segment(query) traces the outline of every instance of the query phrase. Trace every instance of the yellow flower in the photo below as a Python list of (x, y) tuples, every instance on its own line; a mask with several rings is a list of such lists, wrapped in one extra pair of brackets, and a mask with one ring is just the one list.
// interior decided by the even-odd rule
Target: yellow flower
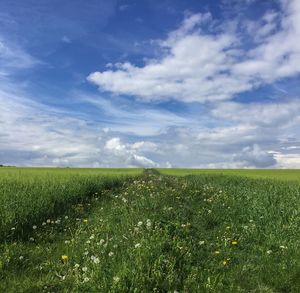
[(86, 219), (83, 220), (84, 223), (88, 223), (88, 220)]
[(228, 258), (223, 261), (223, 265), (226, 266), (229, 264), (230, 258)]
[(62, 263), (64, 263), (64, 264), (68, 262), (68, 258), (69, 259), (67, 255), (62, 255), (61, 258)]
[(238, 243), (238, 241), (235, 241), (235, 240), (230, 243), (233, 245), (237, 245)]

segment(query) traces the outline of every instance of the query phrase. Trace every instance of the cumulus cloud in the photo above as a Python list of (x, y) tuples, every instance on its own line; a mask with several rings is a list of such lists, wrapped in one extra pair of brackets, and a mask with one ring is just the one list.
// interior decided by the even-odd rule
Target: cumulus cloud
[(112, 137), (114, 134), (101, 127), (89, 125), (85, 120), (71, 117), (68, 113), (64, 113), (54, 108), (49, 107), (26, 98), (20, 92), (18, 96), (0, 90), (0, 160), (2, 164), (46, 166), (105, 167), (156, 167), (160, 165), (139, 152), (143, 145), (148, 142), (122, 143), (120, 137)]
[(262, 20), (263, 24), (256, 30), (257, 39), (253, 40), (254, 46), (248, 47), (244, 44), (239, 36), (239, 31), (221, 31), (217, 25), (213, 31), (202, 29), (211, 19), (211, 14), (198, 14), (190, 15), (186, 18), (178, 29), (170, 33), (166, 39), (159, 42), (162, 53), (161, 58), (153, 59), (146, 62), (144, 66), (139, 67), (129, 62), (115, 64), (114, 68), (104, 71), (93, 72), (88, 76), (88, 80), (99, 86), (100, 89), (118, 94), (135, 96), (146, 101), (173, 99), (188, 102), (199, 102), (225, 100), (233, 98), (237, 94), (270, 83), (279, 79), (296, 75), (300, 72), (300, 48), (298, 40), (300, 36), (300, 5), (298, 0), (282, 1), (282, 17), (278, 20), (278, 14), (267, 11)]

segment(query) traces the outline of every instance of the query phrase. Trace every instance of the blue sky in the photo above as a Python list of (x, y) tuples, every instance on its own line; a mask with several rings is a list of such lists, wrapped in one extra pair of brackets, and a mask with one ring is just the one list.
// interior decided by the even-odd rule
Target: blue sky
[(166, 0), (156, 1), (144, 0), (140, 1), (68, 0), (64, 1), (28, 0), (1, 0), (0, 8), (0, 164), (32, 166), (113, 167), (172, 167), (217, 168), (300, 168), (300, 43), (300, 2), (296, 0), (261, 1), (257, 0), (183, 1)]

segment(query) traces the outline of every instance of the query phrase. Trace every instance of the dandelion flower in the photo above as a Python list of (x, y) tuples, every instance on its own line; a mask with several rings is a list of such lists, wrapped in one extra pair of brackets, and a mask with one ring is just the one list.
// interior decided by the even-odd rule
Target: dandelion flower
[(62, 263), (64, 263), (64, 264), (68, 262), (69, 259), (67, 255), (62, 255), (61, 258)]

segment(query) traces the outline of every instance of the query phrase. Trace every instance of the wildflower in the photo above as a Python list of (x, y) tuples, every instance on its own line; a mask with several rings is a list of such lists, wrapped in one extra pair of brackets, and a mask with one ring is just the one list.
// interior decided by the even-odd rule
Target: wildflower
[(220, 250), (219, 252), (218, 250), (213, 253), (217, 255), (220, 254)]
[(96, 244), (101, 245), (106, 241), (103, 239), (102, 239)]
[(82, 267), (82, 270), (83, 272), (87, 272), (88, 268), (86, 267)]
[(282, 245), (279, 247), (282, 249), (287, 249), (287, 247)]
[(152, 224), (150, 219), (147, 219), (146, 224), (146, 226), (149, 230), (151, 228)]
[(55, 222), (55, 224), (60, 224), (61, 220), (59, 219), (58, 218)]
[(86, 219), (83, 220), (84, 223), (88, 223), (88, 220)]
[(88, 276), (87, 278), (86, 276), (83, 281), (86, 282), (90, 281), (89, 280)]
[(271, 254), (272, 252), (272, 250), (268, 250), (267, 253), (267, 254)]
[(89, 244), (92, 242), (89, 240), (87, 240), (86, 243)]
[(70, 240), (65, 240), (65, 244), (69, 244), (70, 242)]
[(203, 245), (205, 242), (206, 241), (199, 241), (199, 245)]
[(31, 237), (28, 239), (33, 242), (35, 240), (33, 239), (35, 238)]
[(229, 264), (230, 258), (225, 259), (223, 262), (224, 267), (225, 266)]
[(133, 247), (138, 248), (142, 245), (140, 243), (136, 243), (138, 244), (134, 244), (136, 245)]
[(43, 221), (42, 226), (45, 226), (46, 224), (46, 222), (44, 222)]
[(19, 255), (19, 260), (23, 260), (24, 258), (25, 257), (21, 255), (20, 257)]
[(46, 221), (48, 224), (52, 222), (51, 221), (50, 219), (46, 219), (48, 220)]
[(234, 240), (232, 241), (231, 242), (232, 245), (237, 245), (238, 243), (238, 241)]
[(87, 251), (86, 251), (82, 254), (87, 255), (90, 253)]
[(95, 238), (94, 234), (90, 236), (90, 238), (91, 240)]
[(229, 230), (230, 228), (230, 226), (226, 226), (226, 229)]
[(113, 252), (109, 252), (108, 256), (111, 257), (115, 254)]
[(143, 225), (143, 222), (141, 221), (139, 221), (137, 225), (139, 226), (139, 227)]
[(77, 270), (80, 266), (80, 265), (76, 263), (74, 266)]
[(32, 227), (34, 230), (38, 228), (37, 227), (36, 225), (32, 225), (34, 226)]
[(118, 276), (114, 276), (116, 277), (113, 277), (113, 281), (116, 283), (117, 283), (121, 280), (120, 279)]
[(92, 256), (91, 255), (91, 260), (96, 264), (100, 263), (100, 261), (98, 257)]
[(68, 219), (68, 216), (65, 216), (65, 219)]
[(12, 231), (16, 229), (17, 228), (13, 227), (11, 229)]
[(67, 255), (62, 255), (61, 258), (62, 263), (64, 263), (64, 264), (68, 262), (68, 258), (69, 259)]

